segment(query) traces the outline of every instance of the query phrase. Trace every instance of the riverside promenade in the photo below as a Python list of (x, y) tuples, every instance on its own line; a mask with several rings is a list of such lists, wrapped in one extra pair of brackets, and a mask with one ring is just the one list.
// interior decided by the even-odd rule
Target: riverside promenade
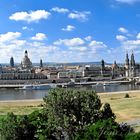
[[(49, 81), (43, 80), (37, 80), (39, 81), (35, 80), (30, 80), (30, 81), (28, 80), (27, 82), (27, 80), (23, 82), (22, 80), (22, 83), (20, 79), (20, 81), (18, 80), (15, 81), (15, 80), (10, 80), (10, 84), (8, 79), (7, 81), (6, 81), (2, 83), (0, 81), (0, 88), (22, 88), (26, 85), (46, 85), (53, 84)], [(91, 85), (106, 84), (111, 84), (109, 85), (114, 84), (127, 84), (131, 82), (128, 81), (96, 81), (92, 82), (78, 82), (70, 83), (72, 82), (62, 83), (55, 83), (56, 86), (61, 87), (77, 86), (82, 86)], [(11, 82), (13, 81), (13, 83)]]

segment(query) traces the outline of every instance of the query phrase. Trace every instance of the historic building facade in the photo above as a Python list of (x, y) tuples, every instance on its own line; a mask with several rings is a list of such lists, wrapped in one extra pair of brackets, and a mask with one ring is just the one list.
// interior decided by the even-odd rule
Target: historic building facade
[(129, 58), (128, 53), (126, 53), (125, 64), (125, 76), (128, 77), (139, 77), (140, 75), (140, 64), (136, 64), (135, 61), (134, 54), (132, 51), (131, 57), (130, 61)]
[[(19, 67), (15, 67), (14, 64), (14, 60), (12, 56), (10, 59), (10, 67), (6, 66), (4, 67), (0, 66), (0, 80), (21, 80), (36, 79), (47, 79), (47, 76), (45, 75), (41, 72), (36, 72), (35, 68), (32, 65), (32, 63), (29, 57), (28, 58), (28, 54), (27, 50), (26, 50), (23, 58), (21, 62), (21, 65)], [(43, 67), (43, 64), (42, 65)]]

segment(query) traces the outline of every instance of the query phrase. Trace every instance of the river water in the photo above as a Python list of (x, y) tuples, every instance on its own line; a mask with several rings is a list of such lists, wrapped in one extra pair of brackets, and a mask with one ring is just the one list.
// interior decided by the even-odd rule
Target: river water
[[(41, 99), (48, 94), (48, 90), (30, 90), (14, 89), (0, 89), (0, 101), (9, 100), (17, 100), (32, 99)], [(97, 92), (111, 92), (120, 91), (135, 90), (140, 90), (140, 85), (133, 85), (130, 84), (126, 85), (119, 85), (103, 86), (89, 86), (84, 88), (91, 89), (92, 89), (96, 91)]]

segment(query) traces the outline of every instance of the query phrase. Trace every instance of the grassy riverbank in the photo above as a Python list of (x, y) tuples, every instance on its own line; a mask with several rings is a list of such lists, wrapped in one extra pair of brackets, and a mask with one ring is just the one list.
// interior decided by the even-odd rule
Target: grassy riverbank
[(0, 115), (5, 115), (9, 112), (13, 112), (14, 114), (21, 115), (28, 114), (38, 109), (42, 108), (43, 100), (15, 100), (11, 101), (0, 101)]
[[(114, 94), (113, 93), (109, 94), (99, 94), (99, 95), (101, 99), (102, 103), (108, 102), (110, 104), (113, 111), (116, 115), (116, 118), (118, 122), (127, 121), (138, 119), (140, 119), (140, 110), (139, 112), (140, 104), (140, 91), (131, 91), (129, 92), (127, 91), (120, 94), (119, 92)], [(129, 98), (125, 98), (126, 93), (127, 95), (128, 93), (130, 97)]]
[[(119, 122), (123, 122), (137, 120), (139, 119), (140, 121), (140, 110), (139, 112), (140, 104), (140, 91), (124, 91), (126, 92), (104, 93), (98, 93), (99, 97), (100, 96), (102, 103), (108, 102), (110, 104), (113, 111), (116, 115), (116, 120)], [(0, 115), (1, 117), (9, 112), (13, 112), (15, 114), (19, 115), (28, 114), (34, 111), (42, 108), (43, 100), (16, 100), (12, 101), (0, 101)], [(130, 97), (129, 98), (125, 98), (125, 95), (128, 93)], [(138, 131), (140, 131), (140, 127), (136, 127), (137, 132)]]

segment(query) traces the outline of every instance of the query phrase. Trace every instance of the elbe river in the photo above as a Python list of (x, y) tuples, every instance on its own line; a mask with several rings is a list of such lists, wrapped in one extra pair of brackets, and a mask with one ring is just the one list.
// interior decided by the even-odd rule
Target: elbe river
[[(0, 101), (9, 100), (17, 100), (32, 99), (41, 99), (45, 96), (47, 96), (48, 92), (48, 90), (31, 90), (15, 89), (0, 89)], [(91, 87), (93, 86), (83, 87), (85, 88), (95, 90), (97, 92), (111, 92), (120, 91), (135, 90), (140, 90), (140, 85), (134, 85), (129, 84), (125, 85), (119, 85), (103, 86), (95, 86)]]

